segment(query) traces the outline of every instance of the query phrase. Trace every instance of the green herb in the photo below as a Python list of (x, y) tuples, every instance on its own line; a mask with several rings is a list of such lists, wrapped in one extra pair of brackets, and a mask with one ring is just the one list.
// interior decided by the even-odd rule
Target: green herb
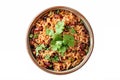
[(50, 50), (50, 47), (45, 47), (45, 50)]
[(59, 61), (59, 57), (57, 55), (55, 56), (52, 58), (51, 57), (52, 62), (58, 62)]
[[(49, 29), (46, 29), (46, 34), (52, 37), (52, 39), (50, 43), (50, 48), (55, 51), (56, 51), (62, 55), (60, 56), (64, 56), (64, 54), (66, 51), (68, 47), (74, 46), (74, 41), (75, 43), (74, 37), (71, 35), (66, 34), (62, 36), (61, 32), (62, 33), (64, 29), (64, 22), (62, 21), (58, 21), (56, 25), (55, 26), (55, 32), (57, 33), (54, 33), (54, 31)], [(75, 33), (75, 30), (72, 28), (68, 27), (68, 30), (69, 28), (71, 33)]]
[(70, 33), (75, 34), (77, 32), (72, 28), (69, 29)]
[(58, 41), (62, 40), (62, 35), (60, 34), (54, 34), (52, 37), (54, 41)]
[(58, 21), (56, 25), (55, 24), (56, 33), (59, 34), (63, 32), (64, 26), (64, 22), (62, 21)]
[(62, 47), (58, 49), (58, 52), (62, 55), (60, 56), (64, 56), (65, 51), (66, 53), (67, 47), (68, 46), (62, 46)]
[(79, 22), (80, 24), (84, 24), (83, 20), (81, 18)]
[(56, 41), (56, 44), (55, 44), (58, 49), (60, 49), (60, 48), (62, 45), (62, 41)]
[(60, 11), (58, 8), (56, 12), (58, 15)]
[(33, 38), (33, 34), (30, 34), (29, 37), (32, 38)]
[(45, 59), (53, 62), (58, 62), (59, 60), (59, 58), (56, 54), (55, 56), (51, 58), (49, 54), (48, 53), (45, 57)]
[(38, 34), (34, 34), (33, 38), (38, 38)]
[(53, 40), (51, 41), (51, 45), (50, 45), (52, 49), (52, 50), (60, 52), (61, 47), (63, 47), (63, 39), (61, 35), (60, 34), (56, 34), (53, 36)]
[(60, 49), (60, 48), (62, 45), (62, 41), (53, 41), (51, 44), (52, 50), (56, 51), (56, 50)]
[(65, 26), (65, 28), (67, 31), (68, 29), (71, 34), (75, 34), (77, 32), (74, 30), (75, 29), (69, 26)]
[(40, 44), (42, 45), (38, 45), (35, 50), (36, 52), (36, 56), (38, 56), (40, 50), (45, 49), (45, 48), (44, 44)]
[(46, 60), (50, 60), (50, 55), (48, 53), (45, 57)]
[(57, 51), (57, 49), (56, 45), (51, 45), (51, 47), (53, 51)]
[(67, 46), (63, 45), (63, 41), (56, 41), (52, 43), (51, 46), (52, 50), (57, 51), (62, 55), (60, 56), (64, 56), (64, 52), (66, 52), (67, 48)]
[(50, 45), (52, 49), (52, 50), (57, 51), (58, 48), (60, 48), (58, 47), (62, 45), (62, 36), (58, 34), (54, 34), (53, 38), (50, 44)]
[(46, 34), (50, 36), (52, 36), (54, 33), (54, 31), (49, 29), (46, 29)]
[(45, 49), (45, 45), (43, 44), (41, 44), (41, 47)]
[(66, 34), (64, 35), (63, 36), (63, 42), (64, 44), (70, 46), (68, 47), (73, 47), (74, 45), (74, 41), (75, 43), (74, 37), (71, 35)]

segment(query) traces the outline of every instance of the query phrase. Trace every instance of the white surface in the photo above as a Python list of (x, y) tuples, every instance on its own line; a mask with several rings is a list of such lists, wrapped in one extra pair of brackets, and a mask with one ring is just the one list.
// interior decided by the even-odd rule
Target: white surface
[[(120, 4), (119, 0), (0, 0), (0, 80), (69, 80), (120, 80), (120, 7), (119, 3)], [(90, 58), (86, 64), (80, 69), (70, 74), (64, 75), (55, 75), (47, 73), (38, 68), (32, 61), (28, 54), (26, 47), (26, 35), (29, 25), (36, 15), (43, 10), (49, 7), (54, 6), (58, 6), (56, 5), (67, 6), (73, 8), (81, 12), (87, 19), (90, 23), (94, 32), (95, 43), (94, 50)]]

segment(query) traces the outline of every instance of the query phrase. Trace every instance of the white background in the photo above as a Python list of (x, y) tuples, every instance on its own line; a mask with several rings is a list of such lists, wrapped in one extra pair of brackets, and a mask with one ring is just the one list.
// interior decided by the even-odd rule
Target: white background
[[(120, 4), (119, 0), (0, 0), (0, 80), (69, 80), (120, 80)], [(82, 13), (87, 19), (90, 23), (92, 27), (94, 33), (95, 43), (93, 52), (90, 58), (86, 64), (80, 69), (70, 74), (64, 75), (55, 75), (48, 73), (45, 72), (38, 68), (33, 62), (29, 56), (26, 47), (26, 34), (30, 24), (36, 15), (37, 15), (42, 11), (47, 8), (51, 7), (54, 6), (67, 6), (75, 9)]]

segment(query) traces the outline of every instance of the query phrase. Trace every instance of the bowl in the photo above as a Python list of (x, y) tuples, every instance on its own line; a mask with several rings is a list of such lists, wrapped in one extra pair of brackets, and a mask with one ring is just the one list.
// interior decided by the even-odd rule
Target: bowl
[[(81, 13), (74, 9), (68, 7), (62, 6), (55, 6), (50, 8), (49, 8), (43, 11), (39, 14), (38, 13), (37, 17), (34, 18), (36, 19), (34, 19), (29, 27), (28, 31), (27, 32), (27, 49), (30, 56), (34, 63), (41, 69), (47, 72), (55, 74), (67, 74), (75, 71), (81, 68), (88, 60), (91, 55), (93, 49), (94, 43), (94, 39), (93, 32), (89, 23), (87, 20)], [(48, 13), (48, 12), (53, 11), (53, 10), (58, 10), (67, 11), (73, 14), (77, 17), (81, 19), (83, 24), (89, 35), (89, 45), (88, 50), (82, 61), (77, 65), (69, 69), (61, 71), (59, 71), (48, 69), (44, 67), (43, 66), (42, 68), (38, 62), (37, 58), (35, 58), (35, 56), (37, 53), (38, 52), (35, 53), (31, 47), (30, 42), (30, 34), (37, 21)], [(32, 34), (31, 37), (33, 36)], [(57, 11), (56, 12), (57, 15)]]

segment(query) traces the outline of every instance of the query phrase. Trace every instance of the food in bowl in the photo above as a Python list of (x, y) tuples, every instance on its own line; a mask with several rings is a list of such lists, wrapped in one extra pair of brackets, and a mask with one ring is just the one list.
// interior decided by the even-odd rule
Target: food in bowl
[(55, 9), (50, 9), (45, 12), (40, 16), (40, 15), (34, 20), (29, 31), (28, 36), (28, 42), (32, 57), (34, 59), (38, 66), (47, 70), (58, 72), (62, 72), (73, 69), (74, 68), (80, 64), (82, 63), (82, 62), (86, 57), (90, 49), (90, 33), (86, 27), (86, 25), (84, 21), (83, 22), (83, 18), (79, 17), (71, 11), (67, 9), (59, 8), (53, 8)]

